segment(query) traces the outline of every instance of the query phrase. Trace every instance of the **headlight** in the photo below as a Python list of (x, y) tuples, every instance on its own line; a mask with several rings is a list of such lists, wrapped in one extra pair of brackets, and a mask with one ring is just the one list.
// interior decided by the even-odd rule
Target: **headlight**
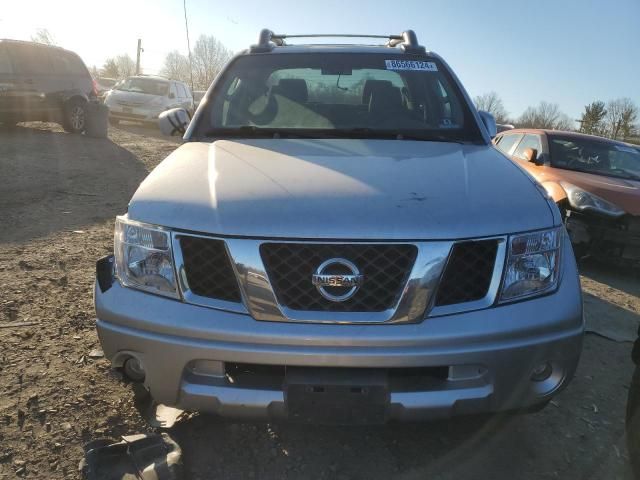
[(503, 281), (500, 298), (502, 302), (544, 293), (555, 288), (558, 280), (563, 229), (561, 228), (511, 236), (509, 240), (508, 256)]
[(595, 211), (607, 215), (617, 217), (625, 214), (625, 211), (614, 204), (605, 200), (574, 185), (567, 182), (560, 182), (561, 185), (567, 193), (568, 201), (572, 207), (580, 211), (589, 210)]
[(115, 246), (116, 268), (117, 277), (124, 286), (135, 288), (162, 295), (178, 298), (171, 245), (171, 237), (169, 231), (156, 226), (131, 221), (124, 217), (117, 217), (116, 221), (114, 242)]

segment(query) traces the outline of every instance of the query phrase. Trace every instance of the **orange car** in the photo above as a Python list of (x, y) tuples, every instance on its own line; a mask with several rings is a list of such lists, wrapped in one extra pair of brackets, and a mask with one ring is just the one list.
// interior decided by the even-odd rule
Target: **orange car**
[(557, 204), (563, 214), (577, 258), (588, 254), (602, 258), (640, 264), (640, 150), (625, 143), (599, 137), (571, 132), (534, 129), (514, 129), (499, 134), (494, 141), (496, 147), (529, 173), (542, 185)]

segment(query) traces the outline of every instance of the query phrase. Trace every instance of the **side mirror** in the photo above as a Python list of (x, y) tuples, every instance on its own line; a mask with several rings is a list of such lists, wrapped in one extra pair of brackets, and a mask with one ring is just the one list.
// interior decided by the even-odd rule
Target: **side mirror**
[(533, 163), (537, 165), (542, 165), (542, 163), (538, 157), (538, 153), (536, 149), (530, 148), (528, 148), (524, 150), (523, 154), (523, 158), (525, 161)]
[(187, 111), (182, 108), (174, 108), (161, 113), (158, 118), (158, 125), (163, 135), (170, 136), (183, 136), (191, 120)]
[(492, 139), (496, 136), (497, 132), (497, 127), (496, 122), (494, 117), (491, 113), (484, 111), (477, 111), (488, 133), (490, 138)]
[(170, 92), (168, 96), (169, 99), (173, 99), (175, 98), (175, 94), (172, 92)]

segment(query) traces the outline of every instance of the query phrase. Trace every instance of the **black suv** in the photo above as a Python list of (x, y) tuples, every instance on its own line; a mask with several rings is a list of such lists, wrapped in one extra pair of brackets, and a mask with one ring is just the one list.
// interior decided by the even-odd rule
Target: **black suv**
[(11, 40), (0, 40), (0, 124), (12, 125), (22, 121), (54, 121), (60, 123), (66, 131), (76, 133), (82, 132), (85, 128), (87, 103), (97, 99), (94, 83), (84, 63), (77, 54), (64, 49), (30, 42)]

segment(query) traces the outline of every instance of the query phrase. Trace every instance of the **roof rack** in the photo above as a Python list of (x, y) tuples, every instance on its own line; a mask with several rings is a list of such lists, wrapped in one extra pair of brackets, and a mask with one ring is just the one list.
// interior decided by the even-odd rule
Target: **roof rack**
[(416, 34), (413, 30), (407, 30), (399, 35), (342, 34), (298, 34), (294, 35), (280, 34), (276, 34), (269, 29), (262, 29), (258, 38), (258, 43), (250, 47), (251, 53), (258, 53), (269, 52), (276, 46), (286, 46), (285, 40), (293, 38), (366, 38), (387, 39), (386, 46), (392, 48), (400, 46), (405, 53), (425, 53), (426, 50), (424, 46), (419, 45)]

